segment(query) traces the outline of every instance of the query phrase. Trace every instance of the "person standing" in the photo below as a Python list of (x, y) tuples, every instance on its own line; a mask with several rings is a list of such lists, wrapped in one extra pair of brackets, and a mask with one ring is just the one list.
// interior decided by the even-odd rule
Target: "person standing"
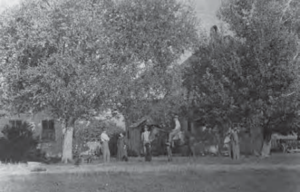
[(229, 141), (228, 150), (230, 158), (233, 159), (233, 150), (234, 146), (233, 137), (233, 131), (231, 127), (230, 126), (228, 133)]
[(172, 146), (173, 148), (174, 146), (173, 138), (178, 134), (179, 134), (181, 127), (180, 123), (178, 119), (178, 115), (175, 115), (174, 117), (175, 127), (170, 133), (169, 135), (168, 144)]
[(101, 135), (100, 137), (101, 139), (102, 145), (102, 149), (104, 162), (110, 162), (110, 157), (109, 142), (110, 139), (108, 135), (107, 134), (106, 130), (104, 130)]
[(118, 149), (117, 154), (117, 159), (122, 161), (125, 160), (123, 161), (128, 161), (127, 148), (124, 135), (121, 133), (119, 136), (118, 140), (117, 149)]
[(150, 132), (147, 125), (144, 126), (144, 131), (141, 136), (141, 138), (143, 145), (143, 150), (145, 156), (146, 154), (146, 144), (149, 144), (150, 142)]
[(240, 157), (239, 140), (238, 137), (238, 132), (237, 127), (235, 127), (232, 132), (232, 145), (233, 159), (238, 160)]

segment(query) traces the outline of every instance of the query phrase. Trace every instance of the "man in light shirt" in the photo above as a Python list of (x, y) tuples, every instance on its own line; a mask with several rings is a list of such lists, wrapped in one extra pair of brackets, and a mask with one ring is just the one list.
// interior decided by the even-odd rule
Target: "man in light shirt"
[(168, 144), (172, 146), (173, 148), (174, 146), (173, 138), (178, 134), (179, 134), (181, 128), (180, 123), (178, 119), (178, 116), (176, 115), (174, 116), (175, 128), (170, 132), (169, 137)]
[(144, 127), (144, 131), (141, 136), (142, 144), (143, 142), (144, 155), (146, 155), (146, 144), (149, 144), (150, 142), (150, 132), (146, 124)]
[(233, 155), (233, 157), (232, 158), (236, 160), (238, 160), (240, 157), (239, 141), (238, 136), (238, 131), (237, 127), (233, 127), (235, 128), (231, 131), (231, 147)]
[(102, 150), (103, 154), (104, 162), (109, 162), (110, 160), (110, 155), (109, 144), (108, 144), (110, 139), (106, 132), (106, 130), (104, 130), (101, 135), (100, 138), (101, 138), (102, 146)]

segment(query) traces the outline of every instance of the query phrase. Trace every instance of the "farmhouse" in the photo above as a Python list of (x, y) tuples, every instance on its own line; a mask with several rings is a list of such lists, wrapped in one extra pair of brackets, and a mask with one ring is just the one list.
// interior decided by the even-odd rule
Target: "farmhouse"
[[(0, 137), (4, 136), (1, 132), (5, 125), (21, 126), (22, 122), (26, 121), (32, 125), (34, 134), (39, 139), (39, 143), (38, 147), (43, 151), (49, 156), (54, 157), (61, 157), (62, 152), (63, 136), (63, 130), (60, 122), (56, 119), (51, 116), (51, 114), (45, 111), (34, 114), (30, 113), (24, 113), (16, 115), (10, 115), (9, 112), (4, 111), (0, 111)], [(106, 116), (112, 116), (108, 113), (104, 113), (95, 117), (96, 120), (103, 120), (106, 118), (110, 118), (106, 121), (109, 121), (113, 123), (118, 127), (124, 130), (125, 128), (124, 122), (124, 118), (120, 113), (118, 118), (108, 117)], [(81, 127), (83, 122), (84, 126), (88, 126), (90, 122), (86, 121), (81, 121), (75, 122), (75, 129)]]
[(0, 117), (0, 132), (4, 127), (6, 125), (22, 126), (20, 125), (25, 121), (30, 123), (33, 125), (33, 129), (34, 135), (38, 137), (40, 142), (39, 141), (39, 146), (47, 155), (52, 156), (61, 156), (62, 148), (63, 135), (61, 125), (56, 119), (52, 118), (50, 114), (46, 112), (39, 112), (41, 113), (34, 114), (30, 113), (26, 113), (15, 115), (7, 115)]

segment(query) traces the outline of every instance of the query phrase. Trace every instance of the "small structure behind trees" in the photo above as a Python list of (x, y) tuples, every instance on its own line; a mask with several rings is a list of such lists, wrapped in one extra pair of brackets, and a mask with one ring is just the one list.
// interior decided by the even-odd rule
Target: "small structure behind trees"
[(129, 156), (139, 156), (141, 155), (143, 150), (142, 146), (141, 135), (143, 131), (145, 125), (147, 125), (149, 126), (154, 124), (154, 122), (151, 117), (147, 116), (145, 116), (137, 121), (137, 122), (129, 126), (127, 132), (128, 143), (129, 147), (128, 148), (129, 152)]

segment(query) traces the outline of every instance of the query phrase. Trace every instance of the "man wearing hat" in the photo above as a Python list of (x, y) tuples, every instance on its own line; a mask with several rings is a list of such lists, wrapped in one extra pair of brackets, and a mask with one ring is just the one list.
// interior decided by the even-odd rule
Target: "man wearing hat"
[(104, 161), (104, 162), (108, 162), (110, 161), (110, 157), (109, 142), (110, 139), (108, 135), (107, 134), (106, 129), (105, 129), (100, 136), (102, 145), (102, 150)]
[(143, 145), (143, 151), (145, 156), (147, 151), (146, 149), (146, 145), (149, 144), (150, 144), (150, 134), (149, 127), (146, 125), (144, 125), (144, 131), (141, 136), (141, 140)]
[(173, 148), (174, 146), (173, 138), (178, 134), (179, 134), (181, 128), (180, 123), (178, 119), (178, 115), (174, 115), (175, 128), (171, 131), (169, 135), (168, 144), (172, 146)]

